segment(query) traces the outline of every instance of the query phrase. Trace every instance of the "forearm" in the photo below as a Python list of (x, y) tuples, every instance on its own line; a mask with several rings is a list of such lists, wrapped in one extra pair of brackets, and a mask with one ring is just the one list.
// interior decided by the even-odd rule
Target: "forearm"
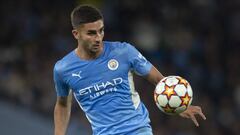
[(70, 113), (71, 113), (70, 109), (67, 108), (69, 107), (59, 107), (61, 106), (56, 104), (54, 112), (54, 120), (55, 130), (54, 128), (55, 135), (65, 135), (66, 133), (67, 128), (69, 121), (70, 117)]
[(58, 97), (55, 107), (54, 112), (54, 131), (55, 135), (65, 135), (67, 130), (68, 125), (71, 113), (71, 104), (72, 96), (71, 94), (67, 97)]
[(164, 76), (153, 66), (151, 70), (147, 76), (146, 77), (147, 80), (151, 83), (155, 85), (157, 85), (160, 80), (164, 78)]

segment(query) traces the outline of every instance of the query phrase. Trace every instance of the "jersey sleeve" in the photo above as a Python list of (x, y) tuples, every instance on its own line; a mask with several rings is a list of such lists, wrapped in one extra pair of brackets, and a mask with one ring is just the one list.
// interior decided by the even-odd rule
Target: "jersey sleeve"
[(57, 63), (54, 68), (53, 75), (54, 73), (54, 79), (55, 89), (58, 97), (59, 96), (68, 96), (69, 94), (70, 89), (69, 88), (67, 84), (63, 81), (61, 77), (58, 69), (57, 68)]
[(150, 71), (152, 67), (152, 65), (138, 50), (133, 46), (129, 44), (127, 44), (128, 48), (128, 58), (130, 62), (131, 67), (134, 71), (137, 74), (141, 76), (143, 76), (147, 75)]

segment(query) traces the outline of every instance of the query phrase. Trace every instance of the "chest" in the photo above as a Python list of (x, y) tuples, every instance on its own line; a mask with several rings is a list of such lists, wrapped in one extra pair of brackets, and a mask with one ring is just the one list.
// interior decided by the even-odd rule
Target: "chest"
[(69, 87), (70, 88), (72, 89), (74, 93), (80, 96), (85, 96), (94, 93), (106, 90), (113, 90), (110, 88), (116, 88), (118, 84), (119, 85), (124, 83), (128, 78), (129, 66), (128, 62), (124, 59), (118, 58), (119, 57), (115, 57), (111, 58), (93, 61), (92, 62), (75, 64), (65, 75), (65, 80)]

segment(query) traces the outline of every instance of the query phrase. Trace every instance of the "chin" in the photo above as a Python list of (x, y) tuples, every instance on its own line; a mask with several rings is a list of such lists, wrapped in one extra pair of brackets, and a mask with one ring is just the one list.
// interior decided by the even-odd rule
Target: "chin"
[(100, 49), (92, 49), (89, 51), (93, 54), (96, 54), (100, 52)]
[(92, 49), (91, 47), (91, 52), (97, 53), (101, 51), (101, 47), (93, 47)]

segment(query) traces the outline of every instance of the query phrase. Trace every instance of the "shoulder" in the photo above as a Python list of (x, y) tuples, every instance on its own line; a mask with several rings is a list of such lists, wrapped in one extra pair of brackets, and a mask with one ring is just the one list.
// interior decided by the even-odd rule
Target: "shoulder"
[(121, 42), (117, 41), (114, 42), (110, 41), (104, 41), (104, 44), (111, 50), (126, 50), (127, 52), (128, 49), (133, 47), (133, 45), (129, 43), (125, 42)]
[(66, 55), (61, 59), (56, 62), (54, 66), (54, 72), (60, 73), (64, 71), (69, 64), (72, 64), (69, 62), (72, 62), (73, 56), (74, 51), (72, 51)]

